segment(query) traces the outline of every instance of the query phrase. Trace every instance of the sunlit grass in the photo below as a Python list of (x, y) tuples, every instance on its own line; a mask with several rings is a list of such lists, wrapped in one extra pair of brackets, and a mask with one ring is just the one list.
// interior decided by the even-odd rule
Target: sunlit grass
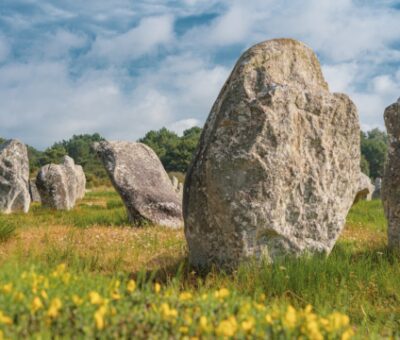
[[(196, 297), (226, 287), (231, 293), (232, 301), (227, 300), (232, 309), (215, 306), (213, 324), (214, 329), (230, 313), (235, 315), (241, 303), (257, 300), (259, 296), (266, 295), (265, 305), (267, 309), (276, 306), (284, 311), (290, 305), (300, 312), (310, 303), (318, 315), (328, 315), (334, 311), (349, 315), (353, 328), (359, 337), (378, 338), (385, 336), (399, 336), (400, 322), (400, 264), (398, 255), (386, 251), (386, 223), (380, 201), (360, 202), (351, 209), (345, 230), (330, 256), (295, 259), (286, 259), (272, 265), (245, 264), (232, 274), (225, 274), (214, 270), (205, 276), (196, 274), (188, 267), (183, 230), (175, 230), (154, 226), (136, 227), (129, 224), (123, 204), (117, 194), (111, 189), (91, 191), (74, 210), (67, 212), (51, 211), (36, 205), (28, 215), (18, 214), (10, 216), (0, 216), (0, 221), (7, 221), (16, 227), (15, 234), (0, 245), (0, 259), (1, 277), (5, 280), (15, 280), (13, 270), (22, 271), (34, 267), (41, 271), (65, 263), (69, 270), (80, 280), (88, 277), (104, 292), (113, 279), (128, 280), (132, 278), (146, 283), (150, 287), (157, 281), (176, 298), (180, 291), (189, 291)], [(155, 337), (165, 334), (176, 338), (180, 334), (178, 328), (171, 328), (168, 332), (161, 321), (159, 327), (144, 323)], [(132, 322), (128, 310), (121, 309), (119, 319)], [(154, 296), (150, 294), (139, 298), (152, 303)], [(183, 306), (175, 305), (179, 313), (185, 313)], [(265, 326), (255, 325), (255, 331), (265, 330)], [(50, 329), (41, 326), (43, 332)], [(198, 334), (192, 328), (190, 334)]]

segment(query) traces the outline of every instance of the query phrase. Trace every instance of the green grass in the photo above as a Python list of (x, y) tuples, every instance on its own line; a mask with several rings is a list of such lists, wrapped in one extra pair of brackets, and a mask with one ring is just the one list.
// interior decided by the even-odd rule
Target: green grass
[(12, 223), (2, 220), (4, 221), (0, 221), (0, 242), (2, 242), (6, 241), (12, 237), (14, 235), (16, 228)]
[[(54, 212), (35, 206), (28, 215), (0, 216), (0, 221), (6, 221), (17, 227), (15, 236), (0, 244), (0, 288), (12, 282), (14, 295), (18, 291), (24, 291), (26, 302), (15, 303), (11, 296), (0, 293), (0, 310), (13, 319), (13, 325), (0, 325), (7, 337), (19, 338), (40, 333), (44, 337), (56, 336), (67, 337), (102, 337), (181, 338), (188, 336), (211, 338), (221, 335), (221, 324), (234, 329), (236, 338), (262, 337), (266, 334), (276, 338), (294, 338), (312, 324), (310, 317), (316, 319), (322, 333), (323, 323), (336, 311), (349, 316), (356, 338), (400, 337), (400, 256), (386, 250), (386, 223), (380, 201), (360, 202), (351, 209), (344, 232), (328, 258), (319, 256), (299, 259), (286, 259), (272, 265), (251, 263), (241, 266), (236, 272), (229, 274), (213, 271), (204, 276), (196, 274), (187, 265), (184, 232), (149, 226), (138, 228), (129, 226), (123, 205), (116, 193), (111, 190), (90, 192), (77, 208), (69, 212)], [(42, 299), (40, 291), (32, 292), (32, 280), (20, 279), (25, 271), (51, 278), (51, 273), (59, 263), (65, 263), (73, 280), (66, 285), (54, 283), (46, 290), (49, 300)], [(91, 305), (88, 296), (91, 291), (97, 291), (107, 302), (104, 329), (98, 329), (94, 316), (100, 305)], [(46, 315), (51, 299), (59, 296), (62, 300), (63, 308), (58, 319), (49, 322)], [(286, 322), (288, 306), (294, 306), (298, 325), (290, 328)], [(123, 298), (113, 301), (110, 290), (116, 280), (121, 281), (120, 291)], [(31, 304), (36, 295), (43, 300), (44, 307), (32, 315)], [(132, 296), (126, 293), (126, 285), (130, 278), (134, 278), (139, 287)], [(177, 311), (177, 317), (166, 317), (161, 307), (166, 302), (170, 309)], [(230, 292), (222, 301), (215, 298), (215, 292), (224, 287)], [(81, 307), (73, 306), (72, 297), (75, 293), (85, 301)], [(209, 329), (200, 330), (200, 316), (207, 316)], [(190, 292), (191, 301), (180, 301), (179, 296), (181, 291)], [(305, 316), (304, 308), (312, 304), (315, 316)], [(155, 282), (162, 283), (161, 294), (155, 294), (153, 287)], [(338, 338), (342, 331), (328, 334), (326, 329), (325, 338)], [(253, 323), (252, 331), (245, 331), (242, 327)], [(273, 315), (272, 324), (265, 321), (266, 315)], [(237, 325), (229, 323), (233, 316)], [(193, 320), (190, 324), (185, 315)], [(260, 299), (264, 294), (267, 300)]]

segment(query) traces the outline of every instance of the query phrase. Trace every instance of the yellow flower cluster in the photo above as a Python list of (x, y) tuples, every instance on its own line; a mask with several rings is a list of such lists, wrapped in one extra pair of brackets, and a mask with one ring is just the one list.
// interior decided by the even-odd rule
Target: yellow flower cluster
[[(157, 283), (146, 289), (139, 288), (134, 280), (122, 280), (110, 279), (102, 285), (91, 284), (87, 289), (84, 281), (80, 281), (80, 285), (71, 284), (79, 279), (69, 273), (65, 265), (60, 265), (47, 276), (38, 274), (33, 271), (22, 273), (22, 281), (0, 283), (0, 304), (3, 308), (0, 312), (0, 340), (4, 337), (16, 337), (13, 331), (14, 322), (21, 329), (34, 326), (17, 324), (22, 321), (37, 320), (35, 327), (48, 327), (48, 329), (38, 328), (38, 332), (45, 331), (62, 329), (61, 325), (77, 325), (76, 334), (71, 329), (71, 334), (80, 335), (83, 329), (87, 337), (96, 337), (100, 332), (106, 336), (114, 337), (120, 327), (128, 327), (124, 334), (132, 334), (141, 327), (150, 333), (157, 324), (156, 329), (168, 330), (169, 334), (193, 339), (198, 338), (263, 338), (268, 334), (282, 338), (298, 338), (320, 340), (325, 338), (347, 340), (354, 335), (348, 315), (335, 312), (323, 317), (314, 312), (311, 305), (299, 310), (292, 306), (282, 307), (270, 304), (264, 293), (254, 299), (237, 295), (232, 291), (223, 287), (211, 292), (199, 293), (187, 290), (178, 292), (171, 286), (164, 287)], [(140, 320), (140, 324), (135, 324), (133, 320)]]

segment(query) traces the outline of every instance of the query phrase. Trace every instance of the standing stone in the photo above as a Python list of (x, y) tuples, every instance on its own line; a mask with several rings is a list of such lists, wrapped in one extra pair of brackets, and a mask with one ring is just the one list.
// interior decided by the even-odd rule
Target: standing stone
[(368, 176), (361, 172), (359, 178), (358, 185), (356, 193), (356, 196), (354, 200), (354, 204), (361, 200), (365, 200), (370, 201), (372, 197), (373, 192), (375, 191), (375, 187), (374, 186), (371, 182), (371, 180)]
[(85, 174), (81, 165), (75, 165), (76, 174), (77, 178), (77, 199), (81, 199), (84, 198), (86, 191), (86, 179)]
[(84, 194), (82, 186), (84, 186), (86, 181), (83, 171), (80, 166), (76, 166), (73, 159), (69, 156), (65, 156), (62, 164), (49, 164), (42, 167), (39, 172), (36, 180), (36, 184), (42, 200), (42, 204), (47, 207), (59, 210), (70, 210), (75, 206), (76, 200), (82, 198)]
[(310, 48), (297, 41), (289, 39), (279, 39), (261, 43), (251, 48), (241, 57), (221, 91), (208, 117), (193, 161), (186, 177), (183, 204), (186, 236), (191, 264), (201, 268), (209, 268), (212, 264), (229, 269), (236, 267), (240, 261), (250, 258), (264, 259), (271, 261), (282, 256), (309, 253), (330, 253), (343, 228), (347, 214), (355, 197), (360, 169), (360, 133), (357, 108), (345, 94), (330, 93), (316, 56)]
[(389, 247), (400, 249), (400, 97), (397, 102), (387, 107), (384, 113), (384, 119), (388, 134), (389, 145), (388, 150), (388, 155), (385, 167), (382, 186), (382, 199), (386, 217), (388, 220), (388, 239)]
[(33, 202), (39, 202), (40, 204), (41, 200), (40, 195), (36, 185), (36, 180), (32, 179), (30, 179), (29, 182), (29, 190), (32, 203)]
[(173, 175), (171, 180), (174, 190), (176, 190), (177, 192), (179, 184), (179, 180), (174, 176)]
[(7, 214), (20, 211), (27, 213), (29, 210), (31, 200), (29, 192), (29, 160), (26, 146), (18, 140), (9, 140), (0, 145), (0, 212)]
[(94, 144), (94, 148), (102, 161), (115, 188), (122, 198), (126, 207), (130, 221), (134, 223), (141, 223), (145, 221), (149, 221), (153, 223), (169, 227), (177, 227), (182, 226), (182, 213), (181, 202), (173, 187), (171, 182), (159, 159), (152, 149), (145, 145), (140, 143), (126, 142), (109, 142), (106, 141)]
[(375, 179), (375, 189), (372, 196), (372, 199), (380, 199), (381, 197), (382, 180), (382, 179), (378, 177), (378, 178)]

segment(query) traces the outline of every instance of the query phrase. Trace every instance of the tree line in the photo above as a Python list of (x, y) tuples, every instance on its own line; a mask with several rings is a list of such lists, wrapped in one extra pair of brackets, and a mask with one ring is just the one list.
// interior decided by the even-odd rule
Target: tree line
[[(105, 140), (99, 133), (90, 134), (74, 135), (71, 139), (55, 143), (44, 151), (40, 151), (28, 145), (28, 151), (30, 163), (31, 175), (33, 177), (41, 166), (51, 163), (59, 163), (64, 155), (68, 155), (72, 157), (76, 163), (82, 165), (88, 180), (88, 184), (94, 186), (108, 183), (108, 178), (104, 168), (96, 156), (91, 147), (94, 142)], [(165, 128), (155, 131), (150, 131), (142, 138), (138, 141), (147, 145), (153, 149), (159, 157), (166, 170), (169, 172), (185, 173), (191, 161), (194, 152), (199, 141), (202, 129), (198, 127), (194, 127), (184, 131), (182, 137), (173, 132)], [(373, 129), (367, 132), (361, 132), (361, 167), (362, 171), (373, 179), (378, 177), (382, 177), (384, 164), (386, 158), (388, 137), (386, 133), (378, 129)], [(4, 139), (0, 138), (0, 143), (4, 142)]]

